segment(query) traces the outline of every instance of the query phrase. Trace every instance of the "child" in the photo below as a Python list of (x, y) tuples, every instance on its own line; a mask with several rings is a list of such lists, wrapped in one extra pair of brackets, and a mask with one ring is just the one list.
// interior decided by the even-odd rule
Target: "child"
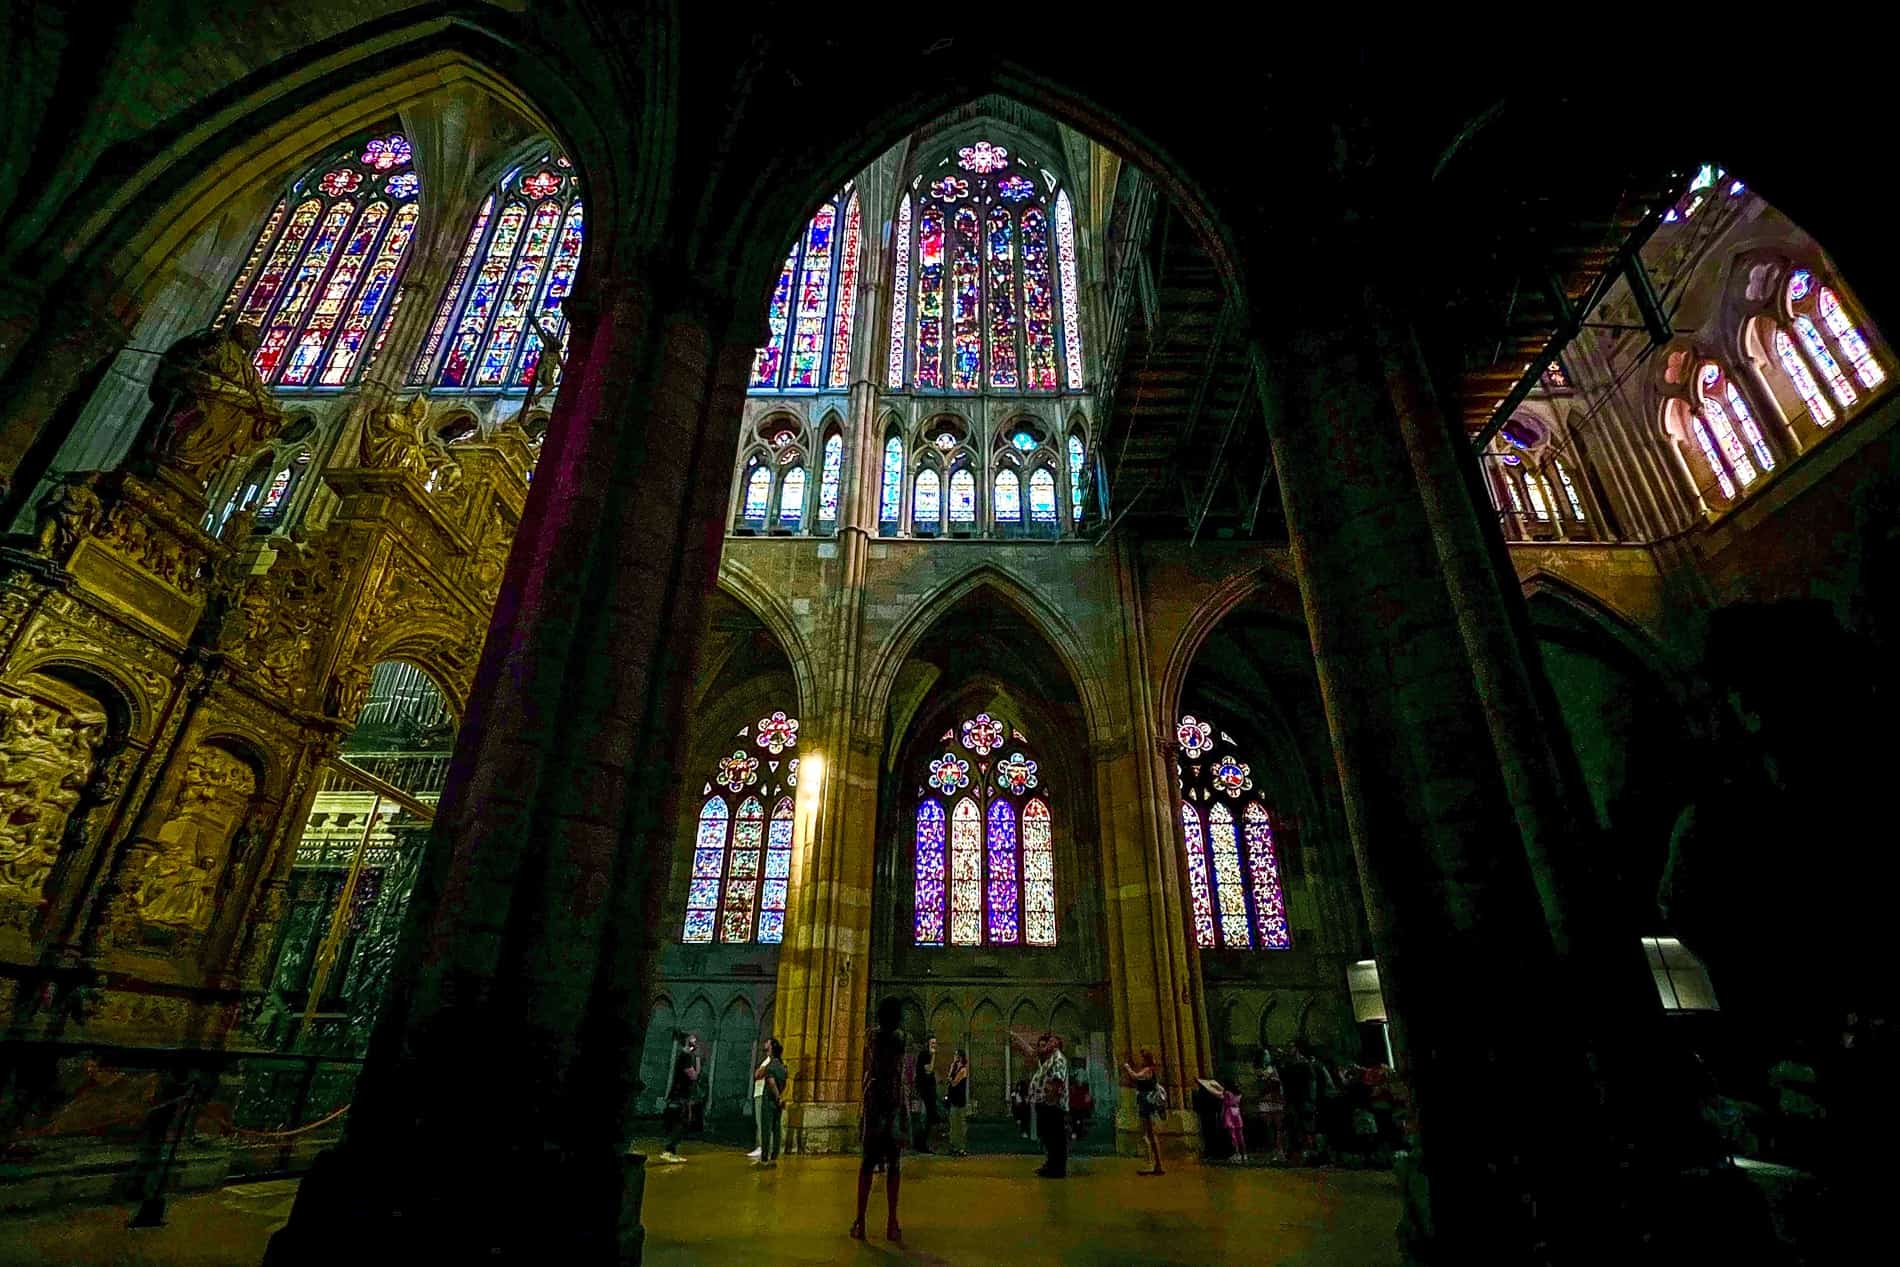
[(1245, 1132), (1239, 1092), (1231, 1088), (1223, 1088), (1222, 1100), (1223, 1106), (1223, 1124), (1228, 1131), (1234, 1150), (1233, 1160), (1237, 1163), (1244, 1164), (1248, 1162), (1245, 1145)]

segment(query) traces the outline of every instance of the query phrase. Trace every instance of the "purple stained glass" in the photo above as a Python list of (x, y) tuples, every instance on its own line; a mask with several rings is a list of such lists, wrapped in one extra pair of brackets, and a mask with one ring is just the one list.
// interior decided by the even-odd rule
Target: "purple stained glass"
[(406, 137), (397, 132), (368, 141), (361, 161), (379, 171), (385, 171), (407, 164), (412, 159), (412, 148)]
[[(573, 286), (584, 238), (584, 207), (578, 200), (570, 207), (560, 235), (560, 241), (542, 293), (540, 322), (553, 334), (560, 335), (565, 325), (561, 310), (563, 301)], [(532, 382), (543, 351), (542, 340), (538, 330), (529, 329), (515, 380), (517, 386), (529, 386)]]
[(1017, 173), (1012, 173), (998, 180), (996, 187), (998, 193), (1004, 200), (1019, 203), (1035, 195), (1036, 189), (1034, 182)]
[(1219, 915), (1223, 946), (1231, 948), (1249, 948), (1253, 944), (1247, 909), (1246, 888), (1240, 863), (1234, 819), (1224, 804), (1216, 803), (1208, 810), (1207, 829), (1213, 866), (1215, 902)]
[(1025, 356), (1025, 386), (1033, 390), (1054, 390), (1057, 386), (1052, 280), (1050, 267), (1047, 217), (1039, 207), (1030, 207), (1021, 217), (1023, 293), (1022, 314)]
[(1017, 863), (1017, 834), (1014, 810), (1009, 800), (999, 799), (991, 803), (988, 814), (988, 939), (993, 944), (1014, 944), (1020, 939)]
[(1029, 801), (1024, 807), (1022, 818), (1023, 871), (1023, 916), (1027, 944), (1035, 946), (1052, 946), (1056, 944), (1053, 849), (1051, 816), (1047, 804), (1039, 798)]
[(493, 319), (487, 345), (481, 356), (476, 376), (476, 386), (497, 387), (506, 383), (530, 315), (536, 293), (556, 241), (563, 213), (559, 203), (547, 200), (536, 207)]
[(712, 941), (714, 928), (714, 912), (709, 910), (688, 910), (682, 939), (688, 943), (704, 943)]
[(1201, 819), (1195, 806), (1184, 802), (1181, 807), (1184, 848), (1197, 946), (1213, 949), (1217, 943), (1211, 891), (1211, 880)]
[(987, 174), (1000, 170), (1008, 164), (1009, 151), (1005, 148), (983, 140), (972, 145), (963, 147), (958, 152), (959, 165), (964, 170), (981, 174)]
[(976, 212), (968, 206), (957, 209), (954, 219), (955, 229), (952, 261), (953, 283), (953, 345), (951, 389), (971, 392), (978, 388), (982, 353), (979, 224)]
[(1018, 386), (1016, 319), (1014, 304), (1015, 282), (1013, 262), (1013, 223), (1009, 211), (999, 203), (990, 210), (987, 220), (987, 290), (989, 321), (989, 385), (996, 388), (1013, 388)]
[(1729, 382), (1725, 387), (1725, 396), (1750, 446), (1764, 471), (1775, 469), (1775, 460), (1753, 418), (1752, 411), (1733, 383)]
[(939, 388), (943, 386), (942, 356), (945, 241), (945, 224), (943, 209), (935, 204), (924, 204), (919, 219), (916, 374), (916, 385), (921, 388)]
[(1246, 845), (1247, 863), (1254, 901), (1255, 923), (1260, 945), (1265, 949), (1282, 950), (1290, 948), (1290, 936), (1271, 823), (1265, 809), (1257, 802), (1250, 802), (1243, 812), (1243, 833)]
[(300, 329), (317, 287), (355, 215), (355, 204), (343, 200), (332, 205), (324, 215), (310, 239), (297, 270), (279, 300), (275, 316), (265, 331), (254, 357), (254, 363), (265, 382), (277, 382), (277, 370), (283, 364), (292, 340)]
[(704, 801), (697, 823), (694, 858), (682, 938), (688, 942), (708, 942), (712, 941), (720, 883), (723, 876), (729, 820), (729, 809), (723, 797), (713, 796)]
[[(896, 229), (894, 281), (892, 291), (892, 313), (890, 326), (887, 373), (887, 387), (894, 389), (902, 387), (904, 380), (906, 335), (907, 331), (910, 275), (911, 199), (906, 193), (899, 206)], [(891, 520), (896, 517), (894, 512), (884, 517)]]
[(413, 198), (419, 190), (420, 184), (419, 176), (413, 171), (399, 174), (388, 181), (385, 188), (390, 195), (399, 199)]
[(982, 940), (982, 889), (983, 855), (981, 836), (981, 813), (974, 799), (967, 796), (957, 802), (951, 817), (949, 853), (950, 890), (950, 941), (957, 945), (979, 945)]
[(1865, 339), (1831, 288), (1822, 287), (1819, 292), (1816, 307), (1824, 323), (1836, 339), (1862, 386), (1871, 390), (1885, 381), (1886, 373), (1879, 365)]
[(1849, 383), (1811, 320), (1804, 316), (1797, 315), (1793, 319), (1794, 329), (1809, 357), (1819, 369), (1835, 398), (1844, 409), (1852, 407), (1859, 397)]
[(944, 814), (940, 803), (933, 799), (925, 799), (917, 809), (915, 874), (915, 942), (920, 945), (943, 945), (945, 930), (945, 843)]
[(808, 388), (820, 386), (821, 365), (825, 347), (826, 323), (829, 307), (834, 237), (837, 213), (835, 205), (828, 203), (813, 216), (805, 240), (804, 256), (798, 283), (797, 314), (793, 325), (786, 382), (787, 387)]
[(794, 833), (794, 806), (790, 797), (783, 797), (775, 804), (768, 832), (765, 865), (765, 877), (760, 896), (760, 921), (758, 941), (768, 944), (779, 942), (782, 931), (788, 887), (789, 863)]
[(1075, 233), (1071, 203), (1065, 190), (1057, 194), (1056, 213), (1058, 265), (1061, 285), (1062, 330), (1068, 388), (1078, 391), (1083, 385), (1081, 326), (1079, 307), (1079, 285)]
[(1177, 728), (1176, 738), (1184, 753), (1190, 757), (1197, 757), (1211, 747), (1212, 725), (1205, 721), (1197, 720), (1193, 715), (1184, 715)]
[(343, 385), (348, 381), (362, 347), (375, 323), (417, 225), (418, 207), (411, 202), (398, 210), (371, 267), (351, 304), (350, 313), (337, 336), (319, 381), (326, 386)]
[(969, 182), (958, 178), (947, 176), (935, 182), (928, 189), (932, 196), (946, 203), (953, 203), (968, 197), (970, 191)]
[(756, 354), (751, 386), (758, 388), (774, 388), (778, 386), (781, 367), (783, 363), (786, 333), (789, 324), (792, 287), (797, 260), (797, 247), (795, 243), (792, 252), (787, 256), (768, 307), (768, 341)]

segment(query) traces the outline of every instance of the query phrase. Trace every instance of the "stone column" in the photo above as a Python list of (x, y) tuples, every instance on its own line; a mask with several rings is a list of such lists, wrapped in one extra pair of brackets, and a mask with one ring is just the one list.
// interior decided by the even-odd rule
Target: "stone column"
[(331, 1264), (370, 1245), (418, 1261), (516, 1263), (637, 1261), (642, 1159), (625, 1155), (654, 961), (651, 940), (672, 868), (679, 735), (715, 576), (753, 328), (734, 337), (729, 302), (668, 274), (611, 275), (598, 263), (569, 307), (575, 325), (568, 374), (508, 567), (376, 1032), (344, 1140), (306, 1177), (289, 1224), (272, 1239), (270, 1264)]
[[(1282, 311), (1283, 323), (1258, 333), (1270, 438), (1371, 931), (1416, 1103), (1435, 1244), (1444, 1261), (1523, 1260), (1554, 1223), (1575, 1238), (1601, 1217), (1601, 1128), (1585, 1109), (1590, 1096), (1584, 1048), (1568, 1021), (1579, 1001), (1564, 993), (1538, 867), (1528, 853), (1547, 827), (1528, 776), (1499, 750), (1502, 741), (1535, 758), (1548, 749), (1531, 716), (1489, 697), (1504, 669), (1487, 662), (1516, 631), (1497, 627), (1497, 607), (1473, 607), (1478, 574), (1501, 563), (1486, 548), (1473, 491), (1457, 468), (1471, 459), (1449, 426), (1428, 427), (1416, 410), (1410, 378), (1396, 373), (1390, 346), (1351, 273), (1365, 257), (1362, 242), (1326, 241), (1300, 253), (1315, 302)], [(1543, 1112), (1528, 1114), (1497, 1089), (1521, 1080), (1525, 1069), (1536, 1069)]]
[(864, 622), (866, 571), (871, 540), (877, 535), (882, 449), (877, 407), (887, 345), (889, 244), (883, 237), (883, 209), (893, 200), (896, 161), (888, 155), (859, 179), (860, 211), (864, 221), (853, 349), (845, 485), (841, 496), (837, 554), (818, 625), (822, 660), (815, 675), (820, 699), (805, 702), (809, 745), (825, 756), (827, 774), (820, 810), (793, 872), (786, 935), (779, 957), (775, 1019), (796, 1088), (787, 1125), (791, 1146), (800, 1151), (836, 1151), (854, 1146), (860, 1097), (862, 1044), (870, 1002), (872, 904), (882, 718), (866, 716)]
[[(1153, 1051), (1170, 1098), (1170, 1114), (1156, 1127), (1166, 1152), (1192, 1153), (1198, 1140), (1198, 1124), (1188, 1095), (1196, 1077), (1211, 1072), (1211, 1047), (1198, 953), (1186, 924), (1187, 899), (1182, 887), (1171, 738), (1164, 733), (1150, 662), (1136, 549), (1122, 536), (1116, 542), (1122, 678), (1126, 688), (1127, 730), (1091, 740), (1101, 837), (1107, 967), (1114, 1006), (1113, 1071), (1120, 1078), (1120, 1061), (1145, 1049)], [(1116, 1120), (1118, 1149), (1132, 1156), (1145, 1151), (1131, 1092), (1124, 1088)]]

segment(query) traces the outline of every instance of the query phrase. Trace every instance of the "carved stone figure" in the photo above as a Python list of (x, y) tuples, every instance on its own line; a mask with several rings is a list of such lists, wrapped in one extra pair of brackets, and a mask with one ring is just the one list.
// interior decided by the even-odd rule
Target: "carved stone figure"
[(36, 905), (57, 860), (69, 818), (91, 774), (94, 751), (103, 729), (27, 697), (0, 698), (0, 900)]
[(39, 504), (37, 531), (40, 552), (63, 558), (71, 552), (80, 539), (98, 527), (103, 514), (103, 507), (98, 497), (82, 478), (64, 481)]
[(359, 451), (360, 465), (371, 468), (413, 471), (426, 474), (430, 468), (421, 433), (428, 407), (426, 396), (416, 395), (403, 405), (371, 414), (366, 418)]
[(287, 419), (268, 392), (252, 361), (259, 335), (255, 327), (239, 325), (192, 335), (178, 341), (166, 352), (149, 391), (157, 409), (150, 430), (150, 458), (156, 465), (176, 472), (204, 488), (232, 457), (273, 439), (283, 428)]
[(190, 754), (168, 817), (144, 852), (148, 855), (132, 890), (132, 905), (141, 920), (185, 932), (202, 932), (210, 923), (218, 881), (234, 839), (244, 821), (257, 783), (251, 766), (231, 752), (215, 747), (203, 747)]

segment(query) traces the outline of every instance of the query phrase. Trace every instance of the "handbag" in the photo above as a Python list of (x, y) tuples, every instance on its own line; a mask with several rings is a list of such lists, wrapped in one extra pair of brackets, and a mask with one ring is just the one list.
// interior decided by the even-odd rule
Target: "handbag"
[(1154, 1113), (1162, 1113), (1167, 1110), (1168, 1098), (1166, 1087), (1157, 1084), (1152, 1090), (1142, 1093), (1142, 1097), (1147, 1107)]

